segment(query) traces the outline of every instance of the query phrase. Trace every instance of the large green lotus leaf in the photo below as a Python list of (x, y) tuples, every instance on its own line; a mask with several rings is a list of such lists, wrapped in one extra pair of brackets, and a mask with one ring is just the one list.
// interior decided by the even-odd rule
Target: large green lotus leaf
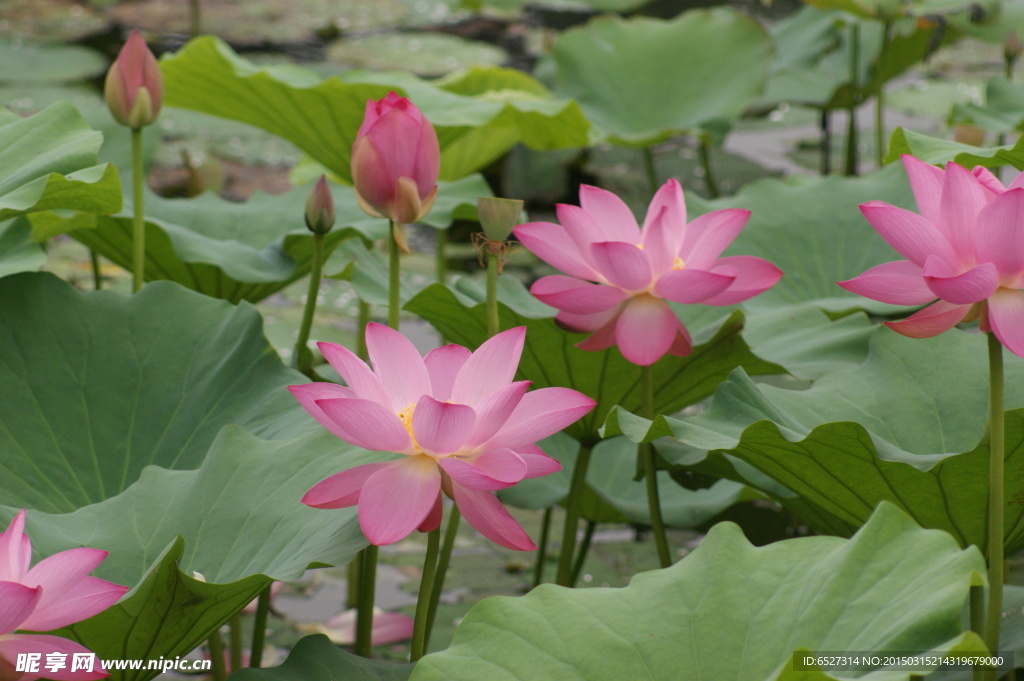
[(997, 168), (1007, 165), (1011, 165), (1019, 170), (1024, 169), (1024, 135), (1013, 144), (993, 147), (979, 147), (930, 136), (899, 127), (892, 134), (885, 162), (890, 163), (904, 154), (909, 154), (934, 165), (942, 165), (949, 161), (953, 161), (968, 168), (980, 165), (989, 168)]
[(248, 123), (286, 138), (343, 179), (350, 180), (350, 151), (364, 114), (367, 99), (379, 99), (393, 90), (411, 98), (436, 128), (442, 152), (441, 177), (452, 181), (483, 168), (519, 142), (540, 150), (586, 145), (588, 124), (575, 102), (554, 99), (533, 78), (509, 69), (481, 68), (435, 85), (409, 74), (353, 72), (323, 81), (314, 72), (292, 66), (259, 67), (233, 53), (224, 43), (210, 36), (193, 39), (179, 52), (162, 60), (166, 103)]
[(854, 538), (814, 537), (791, 539), (757, 549), (747, 542), (738, 526), (728, 523), (717, 524), (694, 552), (670, 568), (640, 574), (625, 588), (568, 589), (545, 584), (520, 598), (488, 598), (474, 607), (460, 625), (450, 648), (419, 660), (411, 681), (457, 680), (536, 681), (651, 679), (829, 680), (859, 678), (875, 681), (907, 681), (914, 672), (881, 670), (868, 674), (853, 672), (794, 672), (792, 662), (795, 651), (911, 651), (984, 650), (978, 636), (962, 632), (960, 614), (971, 584), (980, 584), (985, 562), (977, 549), (961, 550), (946, 533), (920, 529), (900, 510), (884, 504)]
[(950, 117), (954, 123), (975, 125), (991, 133), (1006, 133), (1019, 130), (1024, 123), (1024, 85), (1012, 82), (1001, 74), (990, 78), (986, 85), (985, 105), (966, 103), (955, 105)]
[(80, 210), (95, 213), (112, 213), (121, 209), (122, 200), (120, 182), (116, 169), (109, 165), (97, 166), (97, 155), (102, 142), (102, 134), (90, 129), (76, 109), (68, 102), (55, 104), (28, 118), (5, 116), (0, 120), (0, 222), (31, 212), (58, 209)]
[(763, 87), (771, 65), (773, 46), (768, 34), (752, 18), (728, 9), (687, 11), (669, 22), (644, 18), (626, 20), (600, 16), (584, 26), (564, 32), (557, 40), (552, 50), (552, 87), (555, 92), (578, 101), (593, 125), (615, 142), (646, 146), (675, 135), (738, 118)]
[(137, 479), (146, 465), (183, 469), (198, 467), (221, 426), (234, 423), (267, 437), (293, 434), (304, 414), (284, 387), (304, 379), (286, 368), (264, 338), (261, 318), (248, 303), (238, 306), (205, 297), (166, 282), (153, 283), (131, 298), (107, 291), (84, 294), (48, 273), (22, 273), (0, 279), (0, 452), (0, 503), (55, 513), (66, 512), (117, 495)]
[(284, 663), (276, 667), (260, 669), (248, 668), (241, 669), (230, 676), (231, 681), (342, 681), (346, 680), (373, 681), (406, 681), (413, 670), (413, 664), (399, 664), (359, 657), (339, 647), (322, 633), (304, 637), (295, 644)]
[(46, 261), (46, 254), (41, 245), (32, 238), (32, 231), (30, 223), (23, 217), (0, 225), (0, 277), (19, 272), (38, 270)]
[[(987, 350), (984, 336), (955, 330), (930, 339), (909, 339), (882, 328), (871, 339), (869, 356), (861, 366), (830, 373), (802, 392), (756, 384), (739, 370), (718, 388), (708, 412), (679, 420), (659, 417), (653, 424), (616, 411), (605, 430), (606, 436), (623, 432), (636, 441), (669, 434), (690, 447), (732, 457), (854, 527), (866, 521), (880, 500), (900, 505), (923, 526), (947, 530), (964, 545), (986, 546), (987, 462)], [(1006, 470), (1020, 471), (1024, 463), (1024, 361), (1006, 353)], [(1010, 554), (1024, 547), (1024, 506), (1012, 502), (1005, 507), (1005, 544)], [(1019, 478), (1011, 473), (1005, 483), (1008, 500), (1019, 492)], [(752, 486), (765, 488), (755, 476), (743, 475)]]
[[(121, 494), (59, 516), (30, 511), (26, 528), (38, 555), (44, 556), (82, 545), (110, 552), (94, 574), (134, 588), (119, 603), (99, 615), (58, 631), (83, 643), (101, 658), (143, 659), (170, 658), (190, 652), (267, 585), (269, 580), (291, 580), (300, 577), (309, 566), (344, 564), (368, 543), (360, 532), (355, 509), (325, 511), (305, 506), (298, 501), (313, 484), (341, 469), (381, 457), (343, 443), (306, 416), (310, 434), (293, 440), (267, 441), (233, 426), (221, 431), (198, 470), (173, 471), (151, 466)], [(158, 670), (114, 672), (114, 678), (141, 681), (159, 674)], [(8, 506), (0, 508), (0, 516), (9, 519), (19, 510)], [(205, 581), (193, 578), (197, 571)]]
[[(624, 359), (615, 347), (595, 353), (574, 347), (585, 335), (567, 332), (557, 327), (552, 318), (527, 318), (499, 303), (500, 325), (504, 329), (520, 326), (527, 327), (526, 343), (517, 375), (521, 379), (532, 380), (534, 388), (555, 386), (574, 388), (599, 402), (593, 411), (565, 430), (580, 441), (595, 443), (597, 427), (614, 404), (623, 404), (634, 410), (640, 406), (639, 383), (642, 369)], [(653, 365), (655, 404), (658, 413), (671, 413), (708, 396), (735, 366), (745, 366), (753, 373), (776, 373), (780, 367), (755, 357), (740, 336), (743, 325), (743, 314), (737, 310), (718, 326), (694, 331), (694, 351), (685, 358), (668, 355)], [(417, 294), (404, 308), (424, 318), (452, 342), (476, 348), (487, 339), (484, 304), (467, 307), (445, 286), (434, 284)]]
[(5, 67), (0, 75), (0, 83), (31, 83), (35, 84), (61, 82), (74, 82), (93, 78), (102, 74), (106, 71), (108, 63), (107, 58), (101, 53), (80, 45), (40, 44), (19, 40), (15, 42), (6, 39), (0, 41), (0, 60)]
[(692, 215), (724, 208), (744, 208), (752, 212), (748, 223), (726, 251), (726, 255), (755, 255), (768, 259), (785, 273), (774, 287), (744, 304), (751, 309), (816, 301), (823, 307), (838, 309), (864, 308), (874, 311), (892, 311), (901, 309), (868, 300), (839, 288), (834, 282), (852, 278), (880, 263), (900, 259), (899, 255), (875, 231), (858, 210), (858, 205), (871, 200), (882, 200), (904, 208), (915, 209), (915, 204), (903, 167), (897, 164), (861, 178), (830, 177), (818, 178), (763, 179), (750, 184), (734, 196), (712, 201), (701, 200), (691, 191), (686, 200)]
[(978, 13), (984, 18), (991, 19), (998, 16), (1001, 8), (1001, 0), (982, 0), (969, 6), (958, 0), (803, 0), (809, 4), (822, 9), (842, 10), (861, 17), (871, 19), (893, 19), (901, 16), (914, 17), (940, 17), (947, 22), (952, 22), (956, 25), (963, 23), (975, 23), (971, 15)]

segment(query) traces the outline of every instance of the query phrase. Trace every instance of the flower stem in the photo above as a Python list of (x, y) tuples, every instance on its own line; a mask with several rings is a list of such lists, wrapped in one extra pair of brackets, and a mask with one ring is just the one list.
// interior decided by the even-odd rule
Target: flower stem
[(643, 153), (646, 175), (651, 195), (656, 194), (658, 187), (658, 181), (653, 152), (651, 146), (644, 146)]
[(486, 284), (486, 308), (487, 330), (488, 338), (496, 335), (500, 330), (500, 325), (497, 292), (497, 286), (498, 282), (500, 261), (498, 255), (494, 253), (488, 253), (488, 264)]
[(261, 591), (258, 597), (256, 613), (254, 618), (252, 642), (251, 646), (249, 667), (257, 668), (261, 667), (263, 651), (265, 644), (266, 627), (267, 623), (270, 602), (271, 588), (274, 582), (271, 582)]
[(990, 403), (990, 441), (988, 527), (988, 604), (984, 639), (991, 653), (995, 654), (999, 647), (999, 633), (1002, 608), (1004, 557), (1004, 460), (1005, 454), (1004, 385), (1002, 345), (991, 331), (988, 336)]
[(831, 110), (823, 109), (821, 113), (820, 123), (821, 135), (821, 166), (820, 171), (821, 175), (826, 176), (831, 173), (832, 157)]
[(202, 33), (202, 17), (200, 4), (200, 0), (190, 0), (190, 14), (191, 34), (194, 38)]
[(223, 643), (221, 637), (220, 629), (218, 628), (208, 639), (208, 645), (211, 663), (211, 673), (214, 681), (224, 681), (227, 676), (227, 672), (225, 663)]
[(583, 541), (578, 552), (573, 570), (572, 579), (573, 584), (578, 583), (588, 553), (590, 548), (594, 532), (596, 528), (596, 521), (587, 520)]
[(562, 544), (556, 579), (557, 585), (573, 587), (572, 571), (579, 515), (579, 511), (586, 482), (586, 476), (591, 453), (591, 445), (580, 443), (573, 471), (572, 479), (568, 497), (566, 503), (566, 510)]
[(702, 133), (699, 137), (699, 154), (701, 165), (704, 171), (704, 177), (706, 189), (710, 198), (719, 198), (720, 192), (717, 183), (714, 177), (710, 160), (712, 144), (710, 135), (706, 133)]
[(533, 587), (539, 586), (543, 580), (543, 574), (544, 568), (547, 558), (547, 553), (553, 507), (550, 506), (545, 509), (543, 517), (541, 533), (534, 571)]
[[(643, 464), (651, 523), (661, 568), (669, 567), (672, 563), (661, 513), (656, 471), (654, 449), (652, 443), (640, 443), (638, 452)], [(647, 419), (654, 419), (653, 372), (650, 365), (642, 367), (641, 375), (642, 403), (642, 416)]]
[(375, 587), (378, 546), (371, 544), (361, 551), (362, 557), (360, 568), (359, 596), (357, 606), (356, 640), (354, 647), (354, 654), (368, 658), (372, 656), (372, 642), (371, 638), (375, 597)]
[(398, 330), (399, 326), (400, 298), (400, 256), (399, 247), (394, 233), (398, 228), (398, 224), (393, 222), (388, 242), (389, 272), (388, 325), (393, 329)]
[(93, 276), (94, 290), (102, 290), (102, 279), (101, 266), (98, 253), (90, 248), (89, 251)]
[(242, 668), (243, 649), (243, 637), (241, 617), (241, 613), (236, 613), (230, 620), (229, 632), (231, 672), (233, 672)]
[(438, 229), (436, 233), (436, 259), (435, 264), (436, 278), (438, 283), (444, 284), (446, 281), (448, 265), (447, 258), (448, 229)]
[(365, 337), (366, 327), (370, 321), (371, 317), (371, 305), (360, 298), (358, 305), (358, 315), (356, 335), (357, 341), (356, 353), (362, 360), (368, 360), (368, 354)]
[(848, 110), (849, 118), (848, 122), (845, 175), (855, 177), (858, 173), (858, 130), (856, 118), (856, 109), (858, 104), (859, 58), (860, 36), (860, 25), (854, 21), (850, 27), (850, 53), (849, 74), (851, 90), (851, 103)]
[(437, 611), (444, 586), (447, 571), (461, 518), (461, 514), (456, 506), (452, 505), (450, 511), (449, 520), (441, 546), (440, 554), (437, 563), (437, 570), (430, 598), (430, 607), (426, 627), (424, 648), (428, 647)]
[(143, 141), (141, 128), (132, 128), (131, 133), (133, 184), (133, 292), (138, 292), (142, 287), (144, 281), (145, 247), (144, 187), (145, 181), (143, 162)]
[(304, 312), (291, 362), (292, 367), (297, 369), (308, 377), (312, 379), (312, 354), (307, 345), (315, 312), (322, 275), (322, 270), (324, 251), (324, 234), (314, 234), (312, 266)]
[(432, 598), (440, 541), (440, 527), (427, 532), (428, 543), (424, 563), (417, 603), (413, 635), (410, 656), (410, 662), (416, 662), (424, 655), (426, 646), (427, 633), (430, 617), (430, 605)]
[[(876, 96), (876, 118), (875, 122), (876, 144), (876, 156), (878, 168), (883, 165), (885, 154), (885, 130), (884, 119), (885, 107), (884, 82), (879, 84), (878, 92)], [(883, 64), (886, 58), (891, 40), (893, 28), (893, 20), (886, 20), (884, 24), (882, 41), (877, 64)]]

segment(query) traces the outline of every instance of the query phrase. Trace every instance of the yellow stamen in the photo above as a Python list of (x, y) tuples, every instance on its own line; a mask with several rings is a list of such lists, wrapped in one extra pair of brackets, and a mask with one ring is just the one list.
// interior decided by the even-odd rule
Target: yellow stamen
[(685, 263), (680, 257), (676, 256), (672, 268), (674, 270), (680, 270), (685, 267)]
[(412, 421), (415, 408), (415, 403), (408, 403), (397, 415), (407, 431), (411, 440), (413, 447), (418, 451), (422, 453), (423, 451), (416, 439), (413, 428)]

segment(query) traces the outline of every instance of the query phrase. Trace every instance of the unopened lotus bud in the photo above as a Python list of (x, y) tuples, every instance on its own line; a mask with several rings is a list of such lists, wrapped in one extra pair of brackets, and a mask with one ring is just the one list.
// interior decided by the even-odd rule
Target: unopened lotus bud
[(323, 235), (330, 232), (335, 222), (334, 202), (325, 176), (323, 174), (315, 185), (306, 202), (305, 215), (305, 221), (307, 226), (313, 233)]
[(477, 204), (480, 223), (484, 233), (489, 240), (501, 242), (506, 240), (514, 227), (518, 224), (523, 207), (523, 201), (492, 197), (479, 197)]
[(1007, 61), (1014, 61), (1022, 54), (1022, 45), (1016, 30), (1010, 32), (1004, 44), (1004, 55)]
[(105, 99), (115, 120), (122, 124), (135, 129), (150, 125), (156, 121), (162, 106), (163, 96), (163, 86), (162, 75), (156, 59), (137, 30), (133, 30), (107, 75), (104, 90)]

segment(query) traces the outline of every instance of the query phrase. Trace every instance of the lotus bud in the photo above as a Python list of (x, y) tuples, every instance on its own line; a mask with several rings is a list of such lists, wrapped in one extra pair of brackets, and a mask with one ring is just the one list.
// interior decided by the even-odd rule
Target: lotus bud
[(514, 227), (518, 224), (523, 207), (523, 201), (492, 197), (479, 197), (477, 203), (480, 224), (486, 237), (491, 241), (501, 242), (506, 240)]
[(306, 202), (305, 215), (305, 221), (308, 228), (315, 234), (324, 235), (330, 232), (335, 222), (334, 204), (325, 175), (322, 175), (315, 185)]
[(120, 123), (135, 129), (150, 125), (156, 121), (162, 106), (163, 94), (163, 86), (162, 75), (156, 59), (137, 30), (133, 30), (106, 77), (104, 92), (106, 101), (114, 118)]
[(1004, 56), (1007, 61), (1012, 63), (1014, 61), (1022, 54), (1022, 45), (1017, 33), (1016, 30), (1010, 32), (1004, 44)]

